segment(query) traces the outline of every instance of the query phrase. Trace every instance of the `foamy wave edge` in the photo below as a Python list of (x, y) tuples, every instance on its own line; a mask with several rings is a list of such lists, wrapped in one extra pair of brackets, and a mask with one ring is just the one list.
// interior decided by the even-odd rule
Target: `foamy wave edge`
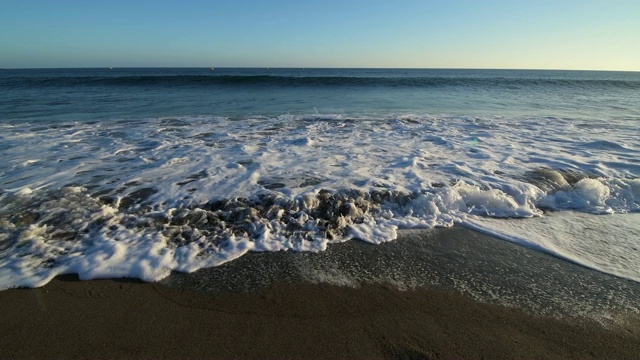
[(425, 228), (453, 226), (480, 216), (512, 218), (542, 216), (542, 209), (559, 210), (568, 209), (596, 213), (633, 212), (640, 210), (640, 179), (597, 179), (585, 177), (570, 183), (562, 173), (548, 169), (543, 172), (545, 181), (536, 185), (524, 182), (501, 189), (485, 189), (459, 181), (411, 193), (386, 190), (314, 190), (291, 199), (278, 193), (259, 194), (252, 198), (223, 199), (196, 205), (187, 205), (164, 209), (143, 199), (107, 199), (91, 196), (81, 187), (67, 187), (57, 190), (32, 191), (27, 188), (0, 195), (0, 289), (43, 286), (57, 275), (75, 273), (82, 279), (130, 277), (148, 281), (157, 281), (167, 276), (173, 271), (192, 272), (202, 268), (217, 266), (240, 257), (250, 251), (324, 251), (329, 244), (355, 239), (375, 244), (395, 240), (397, 228)]

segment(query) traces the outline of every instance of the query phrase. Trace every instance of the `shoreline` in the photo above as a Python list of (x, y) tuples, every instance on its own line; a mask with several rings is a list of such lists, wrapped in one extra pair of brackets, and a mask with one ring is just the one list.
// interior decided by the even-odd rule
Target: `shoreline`
[(4, 358), (113, 358), (122, 359), (155, 358), (356, 358), (379, 359), (412, 358), (636, 358), (640, 351), (640, 319), (634, 301), (640, 292), (640, 284), (599, 273), (526, 248), (462, 228), (403, 231), (397, 241), (374, 246), (357, 241), (335, 244), (323, 253), (252, 253), (225, 265), (188, 274), (175, 273), (157, 284), (128, 279), (78, 281), (76, 275), (59, 276), (42, 288), (0, 290), (0, 305), (5, 310), (0, 322), (0, 356)]

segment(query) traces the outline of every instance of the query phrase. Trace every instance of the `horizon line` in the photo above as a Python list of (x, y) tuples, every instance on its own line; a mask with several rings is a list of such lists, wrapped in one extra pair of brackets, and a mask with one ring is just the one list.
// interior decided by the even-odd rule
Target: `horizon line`
[(498, 70), (502, 71), (506, 70), (517, 71), (580, 71), (603, 72), (640, 72), (640, 70), (622, 70), (600, 69), (572, 69), (550, 68), (498, 68), (450, 67), (452, 68), (444, 67), (313, 67), (297, 66), (295, 67), (285, 66), (218, 66), (214, 67), (210, 66), (116, 66), (65, 66), (63, 67), (0, 67), (0, 70), (45, 70), (68, 69), (195, 69), (204, 68), (209, 69), (213, 68), (226, 69), (316, 69), (349, 69), (354, 70), (358, 69), (369, 70)]

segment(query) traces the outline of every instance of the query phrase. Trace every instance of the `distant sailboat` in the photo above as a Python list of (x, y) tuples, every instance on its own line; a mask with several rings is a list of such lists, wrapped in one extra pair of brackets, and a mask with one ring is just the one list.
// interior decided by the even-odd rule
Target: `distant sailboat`
[(210, 70), (213, 71), (214, 69), (214, 67), (210, 67)]

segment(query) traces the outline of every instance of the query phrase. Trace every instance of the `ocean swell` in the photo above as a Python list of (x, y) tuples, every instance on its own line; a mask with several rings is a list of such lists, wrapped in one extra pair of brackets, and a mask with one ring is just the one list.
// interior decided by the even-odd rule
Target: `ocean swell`
[(213, 73), (205, 75), (142, 75), (70, 76), (32, 77), (8, 77), (0, 80), (0, 85), (13, 88), (28, 87), (107, 86), (117, 86), (130, 87), (134, 86), (155, 87), (175, 86), (228, 87), (264, 86), (283, 87), (383, 87), (396, 88), (400, 87), (413, 88), (464, 87), (519, 89), (552, 88), (575, 89), (597, 89), (612, 90), (616, 89), (633, 90), (640, 89), (640, 81), (546, 78), (548, 79), (532, 79), (497, 77), (455, 77), (433, 76), (395, 76), (391, 77), (371, 76), (295, 76), (269, 75), (217, 75)]

